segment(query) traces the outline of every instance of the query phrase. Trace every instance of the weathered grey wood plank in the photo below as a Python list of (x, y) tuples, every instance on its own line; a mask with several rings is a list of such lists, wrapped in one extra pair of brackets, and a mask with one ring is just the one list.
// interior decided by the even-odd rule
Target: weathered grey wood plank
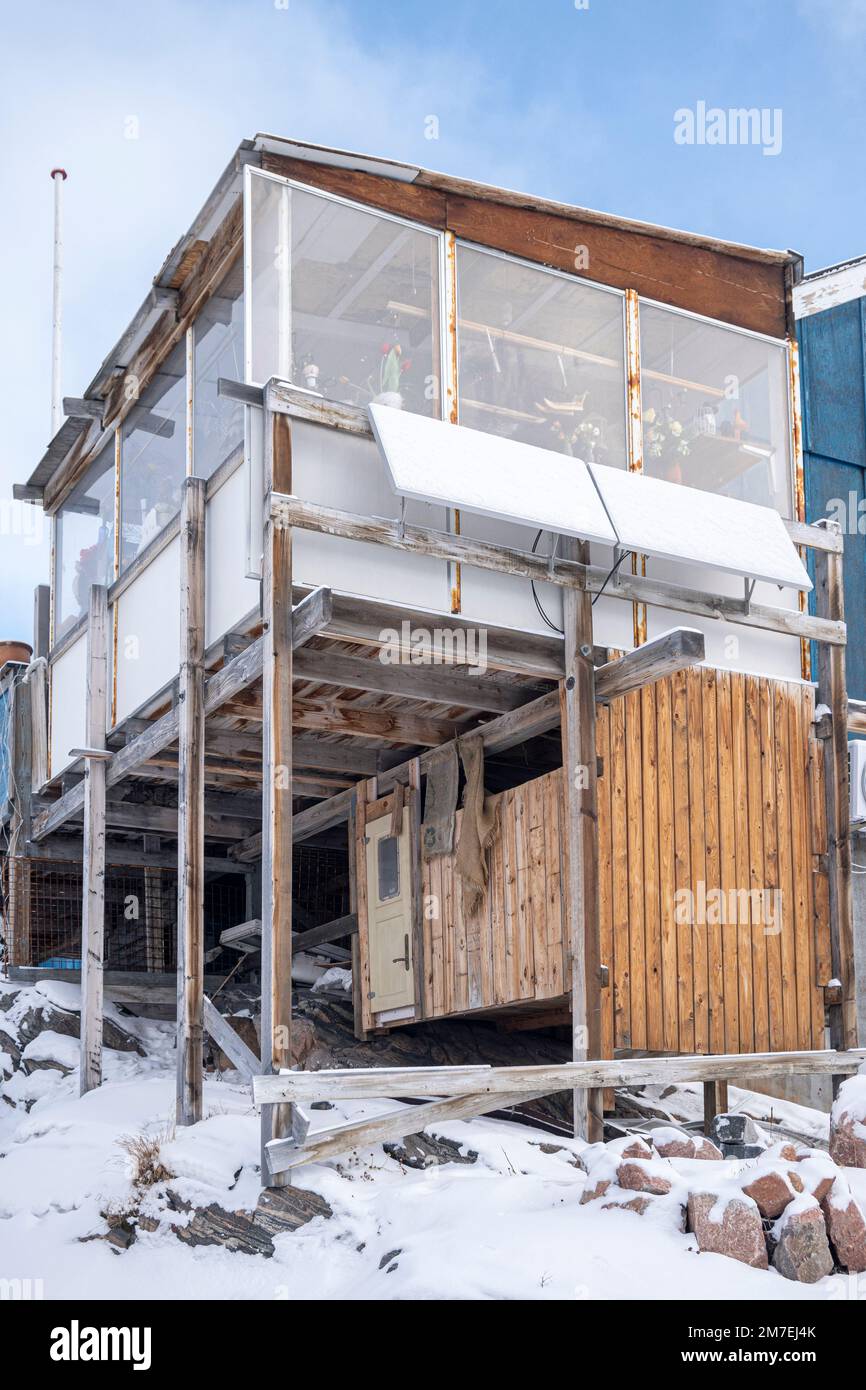
[(246, 1080), (251, 1080), (262, 1071), (260, 1061), (232, 1026), (228, 1020), (224, 1018), (208, 996), (203, 994), (202, 1003), (202, 1011), (203, 1025), (205, 1029)]
[(696, 629), (677, 628), (630, 652), (620, 659), (602, 666), (595, 670), (595, 697), (597, 702), (615, 699), (690, 666), (701, 663), (705, 657), (705, 635)]
[[(283, 494), (273, 494), (270, 509), (280, 526), (289, 526), (491, 570), (572, 589), (586, 587), (589, 592), (598, 593), (608, 585), (611, 577), (602, 567), (574, 563), (559, 557), (550, 562), (543, 557), (480, 541), (389, 520), (360, 516)], [(744, 601), (645, 576), (619, 573), (616, 583), (616, 596), (685, 613), (692, 613), (741, 625), (839, 645), (846, 642), (845, 622), (755, 603), (745, 606)]]
[(365, 1121), (355, 1122), (313, 1135), (300, 1144), (293, 1139), (271, 1142), (267, 1148), (267, 1161), (271, 1174), (285, 1173), (306, 1163), (319, 1162), (360, 1147), (368, 1147), (419, 1132), (432, 1125), (452, 1122), (527, 1102), (540, 1096), (521, 1094), (496, 1096), (478, 1094), (442, 1100), (417, 1107), (406, 1107)]
[[(101, 1084), (102, 1076), (104, 924), (106, 765), (101, 758), (87, 758), (83, 785), (84, 811), (82, 902), (80, 1068), (80, 1091), (82, 1095)], [(92, 585), (90, 592), (87, 636), (86, 713), (86, 736), (89, 747), (95, 750), (104, 749), (107, 717), (108, 665), (108, 606), (106, 588)]]
[[(265, 623), (263, 658), (262, 972), (262, 1071), (277, 1071), (290, 1065), (292, 1009), (292, 692), (293, 661), (292, 560), (291, 530), (280, 529), (266, 516), (263, 543), (263, 611)], [(291, 487), (292, 466), (290, 425), (286, 416), (265, 412), (265, 490)], [(280, 1105), (262, 1110), (262, 1183), (269, 1183), (265, 1154), (268, 1142), (292, 1135), (292, 1111)], [(281, 1185), (277, 1176), (272, 1185)]]
[(185, 1126), (199, 1122), (203, 1111), (204, 889), (204, 846), (205, 830), (204, 783), (205, 710), (203, 665), (205, 642), (205, 548), (206, 484), (204, 479), (188, 478), (184, 483), (181, 521), (180, 688), (179, 710), (178, 867), (177, 986), (177, 1124)]
[(866, 1048), (837, 1052), (828, 1049), (796, 1052), (648, 1057), (500, 1068), (486, 1066), (379, 1068), (302, 1071), (254, 1078), (252, 1092), (256, 1104), (380, 1098), (404, 1099), (431, 1096), (548, 1094), (580, 1088), (592, 1089), (741, 1079), (745, 1077), (768, 1078), (802, 1075), (855, 1075), (866, 1060)]

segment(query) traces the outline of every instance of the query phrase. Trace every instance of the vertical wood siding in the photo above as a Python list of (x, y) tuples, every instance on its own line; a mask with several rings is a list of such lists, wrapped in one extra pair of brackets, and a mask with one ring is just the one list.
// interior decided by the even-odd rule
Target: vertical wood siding
[[(603, 770), (599, 783), (599, 842), (602, 962), (609, 967), (609, 988), (604, 991), (603, 1051), (728, 1052), (819, 1048), (824, 1045), (822, 985), (830, 979), (828, 893), (822, 747), (813, 735), (814, 693), (801, 685), (703, 668), (679, 673), (598, 710), (597, 744)], [(562, 899), (561, 774), (560, 770), (502, 794), (502, 823), (490, 857), (490, 891), (478, 921), (467, 925), (450, 855), (423, 864), (424, 917), (422, 931), (424, 1013), (428, 1018), (567, 997), (569, 982)], [(724, 919), (714, 912), (716, 890), (724, 893)]]

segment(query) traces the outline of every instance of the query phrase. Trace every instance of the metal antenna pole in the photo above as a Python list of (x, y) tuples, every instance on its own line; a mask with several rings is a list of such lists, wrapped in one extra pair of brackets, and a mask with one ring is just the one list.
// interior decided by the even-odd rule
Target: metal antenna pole
[(51, 405), (51, 438), (56, 435), (63, 421), (61, 367), (62, 341), (62, 285), (63, 251), (62, 220), (63, 183), (67, 178), (67, 172), (61, 168), (51, 170), (51, 177), (54, 184), (54, 235), (53, 280), (52, 342)]

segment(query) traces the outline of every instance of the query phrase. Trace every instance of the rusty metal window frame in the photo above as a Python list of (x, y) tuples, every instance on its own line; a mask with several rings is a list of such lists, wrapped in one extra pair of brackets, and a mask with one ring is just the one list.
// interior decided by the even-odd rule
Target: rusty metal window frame
[(789, 482), (791, 490), (791, 507), (794, 519), (805, 520), (805, 516), (800, 514), (801, 509), (798, 489), (803, 488), (797, 477), (798, 462), (797, 458), (798, 432), (795, 428), (795, 422), (799, 417), (799, 410), (794, 398), (793, 378), (795, 373), (799, 382), (799, 374), (796, 368), (796, 346), (789, 337), (780, 338), (761, 333), (661, 302), (642, 295), (638, 297), (638, 336), (640, 331), (639, 315), (640, 305), (645, 305), (708, 327), (722, 329), (753, 341), (762, 342), (783, 350), (786, 375), (788, 386), (785, 394), (786, 436), (789, 450), (788, 457)]

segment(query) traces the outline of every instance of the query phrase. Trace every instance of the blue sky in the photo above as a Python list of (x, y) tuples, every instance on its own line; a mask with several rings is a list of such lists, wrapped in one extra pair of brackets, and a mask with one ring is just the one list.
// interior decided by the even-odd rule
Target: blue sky
[[(0, 90), (4, 207), (0, 236), (6, 269), (0, 353), (4, 427), (0, 451), (0, 636), (30, 637), (33, 586), (47, 577), (48, 553), (8, 505), (13, 481), (24, 481), (48, 442), (53, 165), (67, 167), (64, 393), (80, 394), (142, 298), (166, 253), (187, 226), (240, 139), (262, 130), (389, 156), (583, 205), (746, 242), (801, 251), (809, 270), (866, 252), (863, 165), (866, 0), (587, 0), (436, 0), (405, 0), (390, 6), (363, 0), (154, 0), (145, 5), (43, 1), (39, 5), (4, 7)], [(673, 141), (675, 111), (698, 104), (781, 110), (782, 152), (769, 158), (756, 146), (682, 146)], [(426, 139), (430, 115), (438, 118), (439, 139)]]

